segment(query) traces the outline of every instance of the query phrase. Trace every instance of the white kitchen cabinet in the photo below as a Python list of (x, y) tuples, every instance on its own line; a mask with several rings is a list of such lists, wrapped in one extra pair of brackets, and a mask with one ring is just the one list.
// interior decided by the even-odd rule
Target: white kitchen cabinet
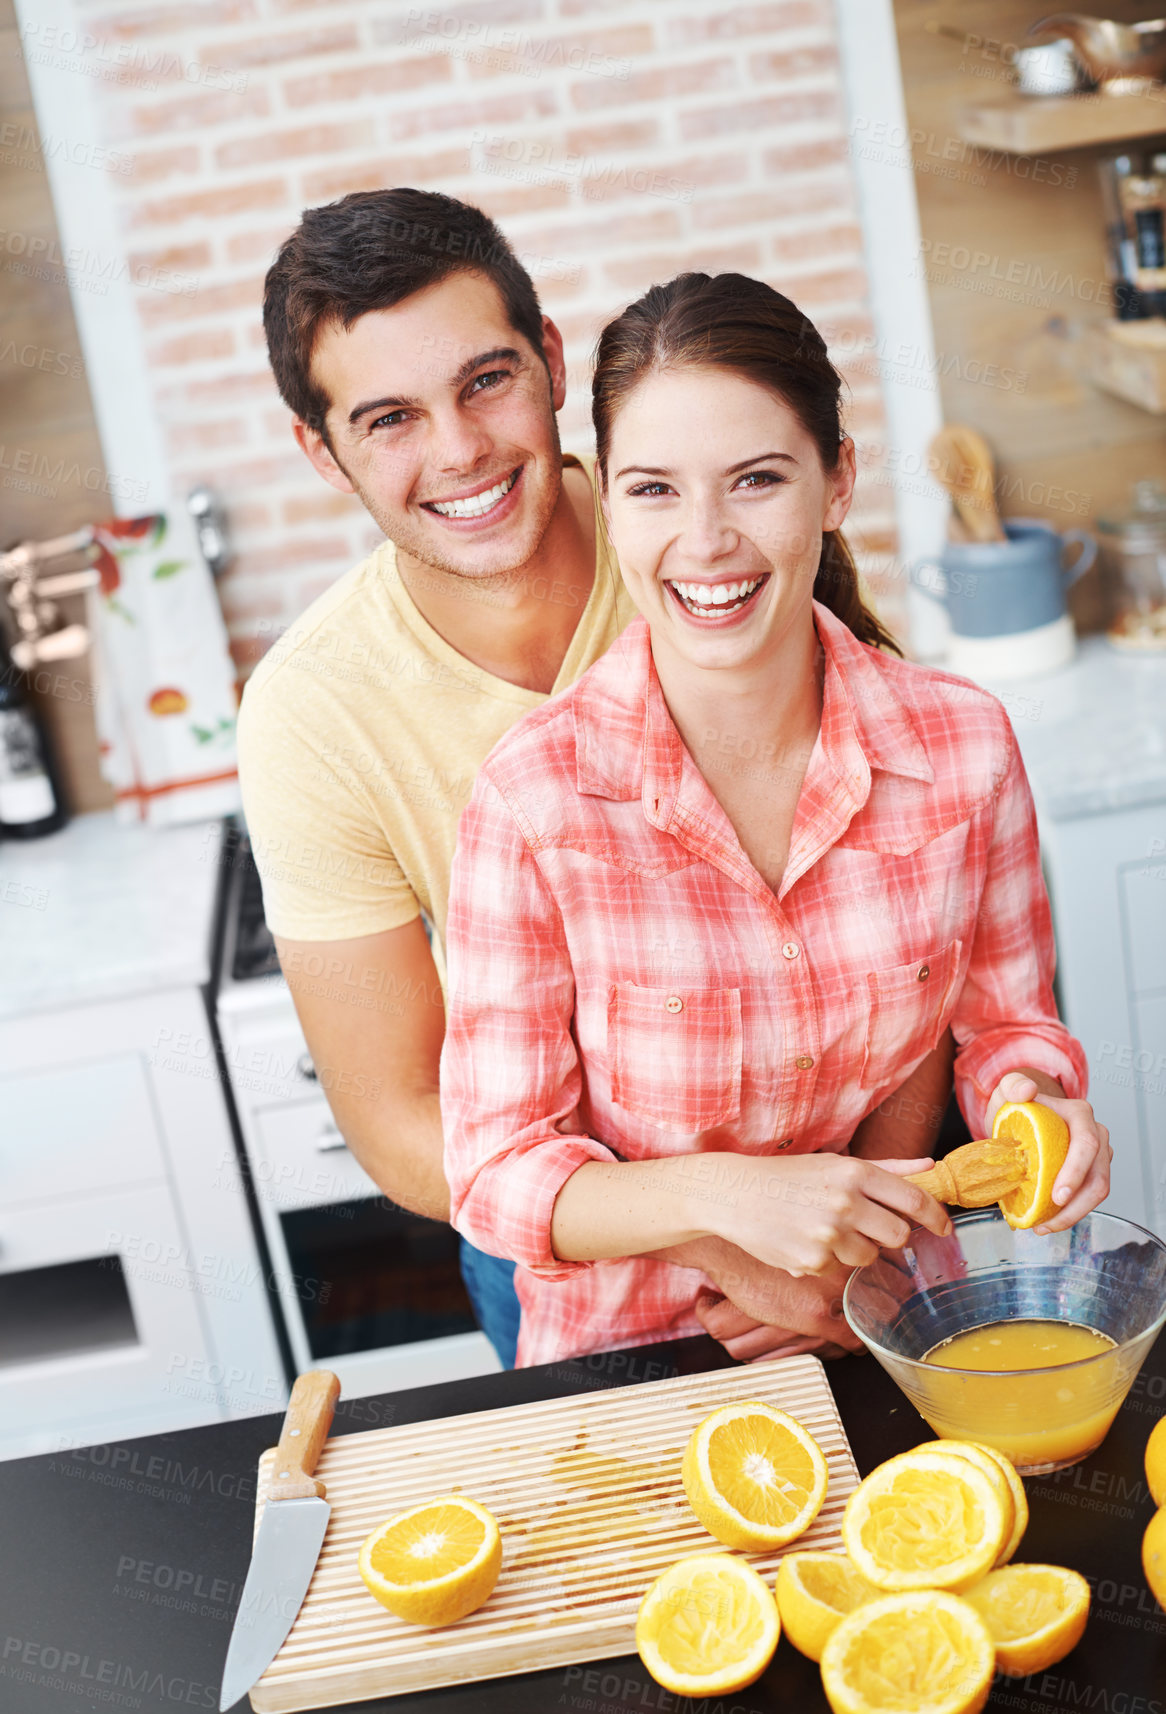
[[(1059, 999), (1066, 1023), (1083, 1044), (1089, 1061), (1091, 1101), (1099, 1118), (1109, 1127), (1114, 1154), (1109, 1210), (1166, 1235), (1166, 1210), (1156, 1189), (1166, 1168), (1166, 1127), (1149, 1099), (1155, 1081), (1166, 1088), (1166, 1036), (1144, 1009), (1151, 972), (1144, 953), (1159, 932), (1158, 913), (1166, 909), (1166, 881), (1156, 891), (1126, 887), (1131, 874), (1146, 868), (1148, 848), (1166, 813), (1157, 805), (1071, 819), (1041, 819), (1041, 842), (1057, 934)], [(1166, 991), (1166, 975), (1159, 969), (1158, 988)]]
[(0, 1307), (0, 1418), (0, 1458), (277, 1410), (288, 1396), (267, 1273), (237, 1169), (230, 1115), (215, 1056), (206, 1000), (217, 876), (218, 826), (159, 830), (118, 826), (111, 816), (90, 816), (29, 848), (0, 846), (0, 899), (32, 897), (44, 902), (0, 912)]
[(1166, 990), (1157, 996), (1138, 999), (1133, 1009), (1132, 1043), (1134, 1106), (1141, 1135), (1152, 1140), (1146, 1153), (1148, 1198), (1155, 1211), (1154, 1230), (1166, 1237)]
[(139, 1056), (121, 1054), (110, 1058), (0, 1078), (0, 1112), (4, 1115), (0, 1138), (0, 1179), (6, 1209), (67, 1191), (76, 1195), (165, 1178), (165, 1162), (144, 1066)]
[(1120, 654), (1100, 639), (1088, 639), (1073, 664), (1055, 675), (998, 691), (1010, 713), (1036, 801), (1042, 852), (1057, 938), (1057, 989), (1063, 1018), (1084, 1047), (1089, 1061), (1091, 1103), (1111, 1133), (1114, 1158), (1107, 1210), (1148, 1226), (1166, 1238), (1166, 657), (1140, 659)]

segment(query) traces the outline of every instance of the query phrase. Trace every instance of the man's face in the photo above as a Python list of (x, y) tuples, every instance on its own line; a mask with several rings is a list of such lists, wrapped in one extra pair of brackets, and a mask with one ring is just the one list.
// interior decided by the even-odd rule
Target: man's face
[(519, 570), (535, 553), (559, 501), (562, 465), (555, 413), (566, 393), (561, 341), (552, 323), (544, 320), (547, 364), (510, 324), (498, 288), (484, 276), (462, 271), (416, 293), (393, 308), (368, 312), (347, 329), (332, 323), (321, 331), (312, 356), (312, 375), (331, 401), (326, 420), (330, 445), (298, 420), (296, 435), (318, 472), (340, 491), (355, 492), (400, 552), (427, 566), (461, 577), (477, 579)]

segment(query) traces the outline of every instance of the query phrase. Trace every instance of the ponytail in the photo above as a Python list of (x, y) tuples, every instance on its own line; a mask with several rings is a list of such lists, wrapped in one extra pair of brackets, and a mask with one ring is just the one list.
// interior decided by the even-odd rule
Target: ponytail
[(862, 598), (859, 573), (848, 543), (840, 531), (823, 533), (821, 554), (813, 588), (813, 598), (831, 611), (863, 643), (901, 656), (902, 651), (896, 640)]

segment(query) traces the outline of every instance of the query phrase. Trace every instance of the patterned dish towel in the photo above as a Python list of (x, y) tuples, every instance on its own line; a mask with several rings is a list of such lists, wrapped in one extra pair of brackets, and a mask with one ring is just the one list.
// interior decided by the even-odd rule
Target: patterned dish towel
[(135, 519), (116, 519), (93, 528), (95, 563), (101, 582), (88, 598), (101, 770), (116, 792), (118, 818), (164, 825), (219, 817), (240, 809), (235, 740), (236, 711), (235, 676), (217, 593), (186, 518), (156, 515)]

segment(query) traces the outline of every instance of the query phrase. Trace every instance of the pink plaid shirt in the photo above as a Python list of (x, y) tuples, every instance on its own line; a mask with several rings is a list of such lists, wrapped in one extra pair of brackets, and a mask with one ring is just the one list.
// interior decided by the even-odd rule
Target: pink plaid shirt
[(448, 922), (448, 1020), (440, 1080), (453, 1224), (479, 1248), (516, 1259), (522, 1318), (517, 1361), (526, 1364), (700, 1332), (693, 1305), (706, 1282), (697, 1271), (641, 1258), (578, 1264), (555, 1259), (549, 1234), (553, 1204), (564, 1182), (582, 1163), (731, 1150), (759, 1154), (846, 1151), (857, 1124), (954, 1028), (957, 1097), (974, 1135), (983, 1135), (986, 1102), (1003, 1073), (1025, 1063), (1058, 1078), (1072, 1097), (1086, 1093), (1085, 1054), (1058, 1019), (1051, 987), (1055, 955), (1031, 795), (1006, 712), (995, 698), (967, 682), (872, 650), (818, 603), (813, 609), (825, 660), (822, 723), (799, 797), (787, 864), (776, 894), (757, 873), (671, 721), (652, 662), (647, 625), (639, 619), (575, 685), (520, 721), (489, 755), (459, 826)]

